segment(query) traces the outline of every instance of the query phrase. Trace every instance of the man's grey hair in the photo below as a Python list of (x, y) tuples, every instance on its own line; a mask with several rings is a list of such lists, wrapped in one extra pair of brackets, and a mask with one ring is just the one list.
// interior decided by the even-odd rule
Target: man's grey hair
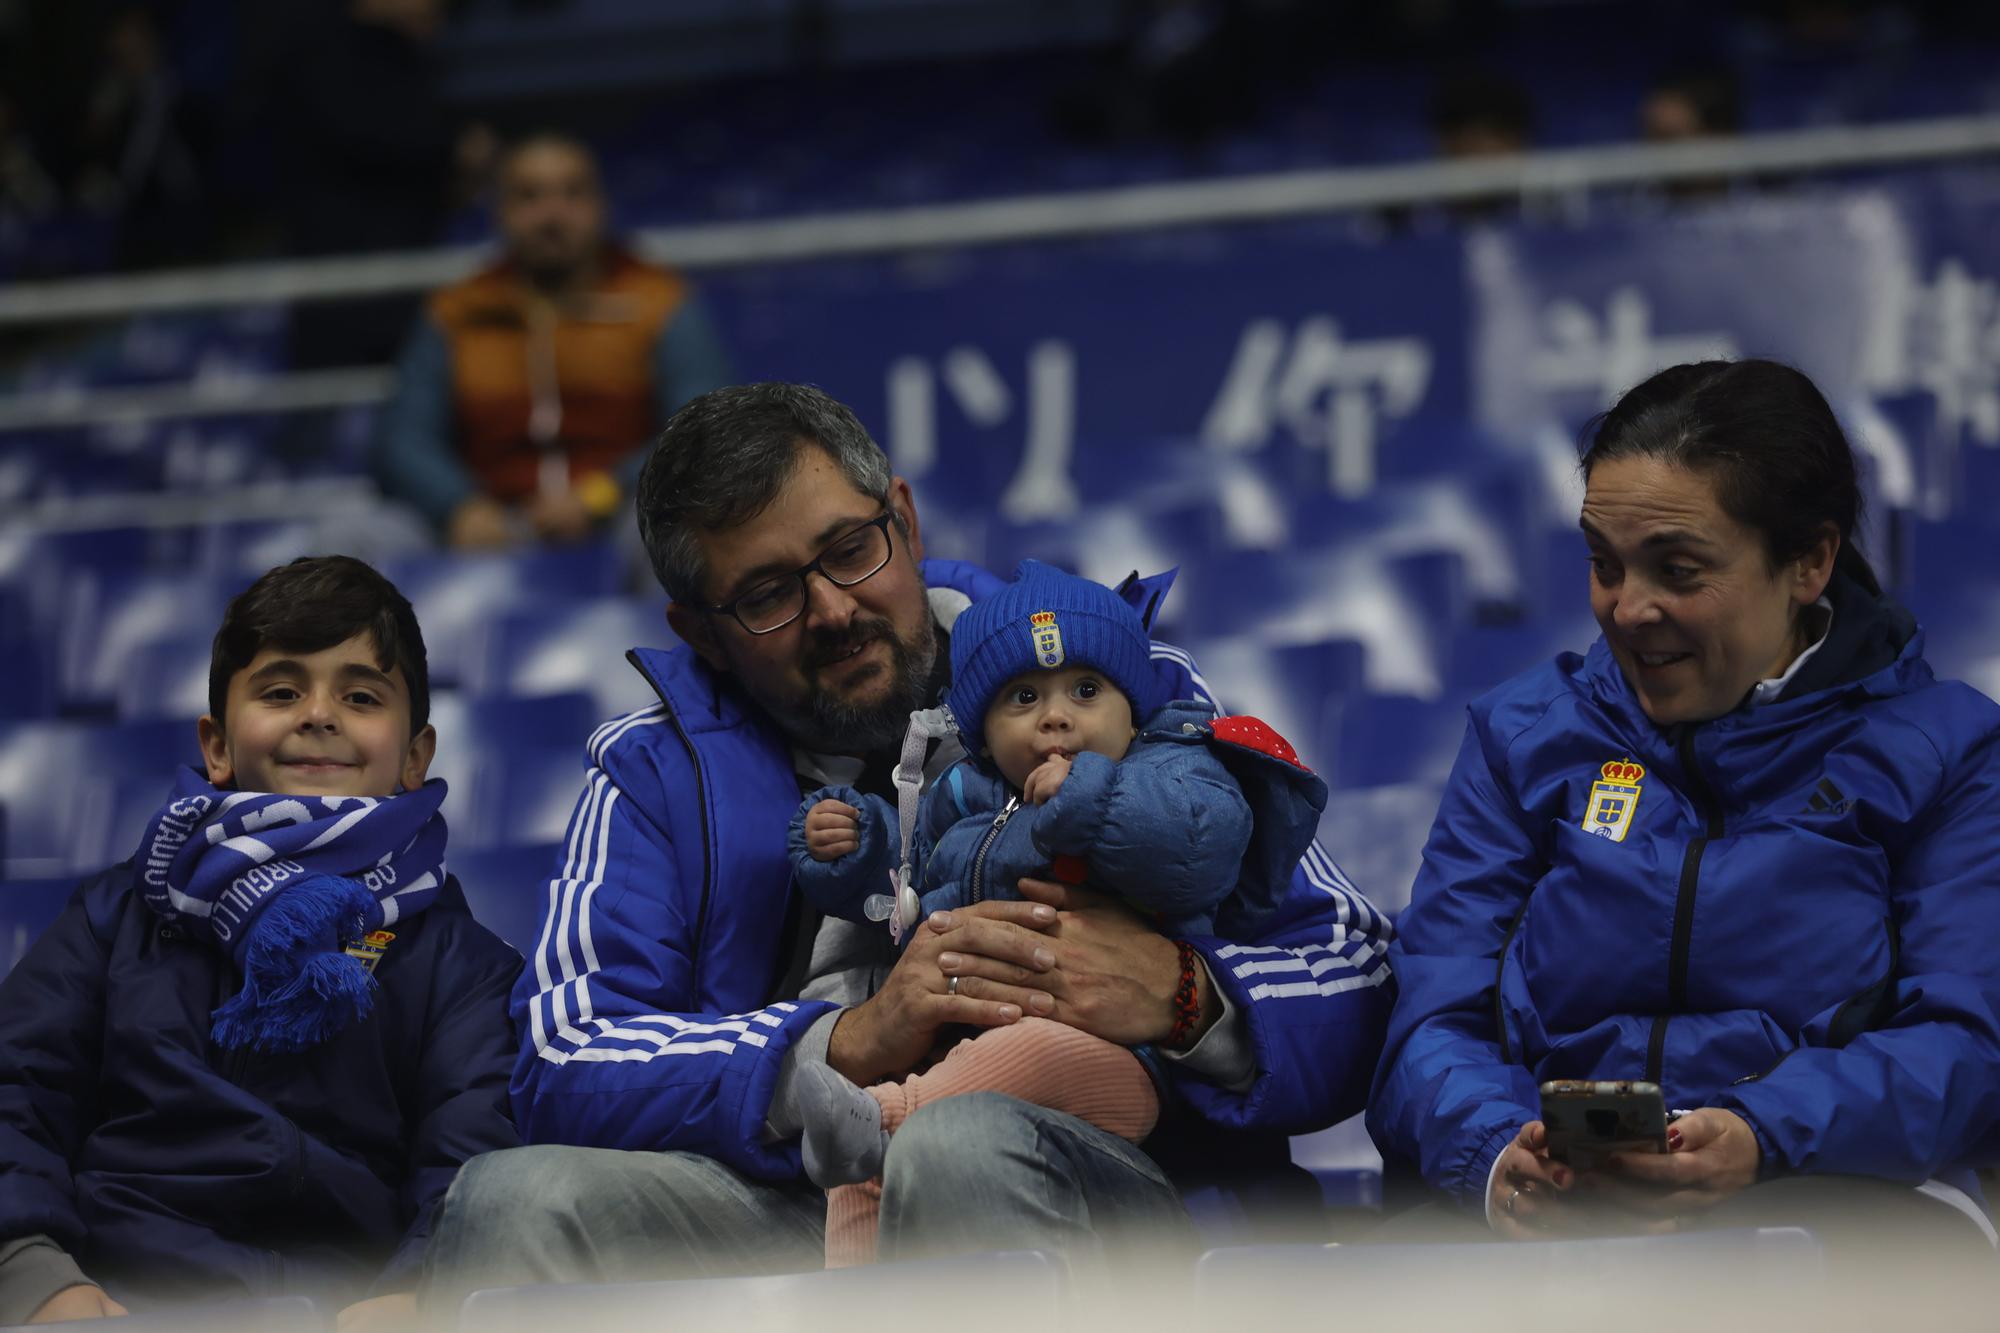
[(691, 605), (708, 605), (707, 572), (696, 538), (698, 533), (725, 531), (749, 521), (767, 509), (796, 469), (801, 449), (813, 445), (826, 452), (856, 491), (885, 504), (894, 478), (888, 458), (849, 408), (814, 386), (776, 381), (715, 389), (688, 402), (666, 423), (640, 474), (636, 502), (641, 536), (658, 581), (674, 601)]

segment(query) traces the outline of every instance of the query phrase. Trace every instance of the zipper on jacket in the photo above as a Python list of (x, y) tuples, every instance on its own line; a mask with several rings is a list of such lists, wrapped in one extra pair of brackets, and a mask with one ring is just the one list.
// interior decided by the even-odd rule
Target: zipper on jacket
[(1646, 1075), (1647, 1082), (1662, 1083), (1665, 1042), (1670, 1016), (1685, 1009), (1690, 948), (1700, 867), (1707, 845), (1724, 835), (1722, 815), (1713, 792), (1700, 769), (1695, 749), (1696, 726), (1689, 724), (1682, 729), (1679, 745), (1680, 758), (1689, 791), (1704, 819), (1703, 830), (1691, 839), (1683, 858), (1670, 948), (1667, 1011), (1655, 1017), (1650, 1036)]
[(991, 827), (983, 837), (974, 857), (970, 879), (969, 901), (974, 904), (983, 900), (983, 877), (985, 861), (992, 846), (1019, 805), (1019, 798), (1011, 797), (995, 817)]

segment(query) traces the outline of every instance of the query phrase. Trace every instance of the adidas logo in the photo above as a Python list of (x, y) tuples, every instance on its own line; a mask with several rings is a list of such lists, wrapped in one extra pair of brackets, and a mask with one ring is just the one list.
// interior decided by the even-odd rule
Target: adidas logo
[(1807, 803), (1807, 811), (1818, 814), (1831, 813), (1837, 814), (1846, 812), (1854, 803), (1852, 799), (1845, 796), (1831, 780), (1823, 777), (1817, 785), (1814, 794)]

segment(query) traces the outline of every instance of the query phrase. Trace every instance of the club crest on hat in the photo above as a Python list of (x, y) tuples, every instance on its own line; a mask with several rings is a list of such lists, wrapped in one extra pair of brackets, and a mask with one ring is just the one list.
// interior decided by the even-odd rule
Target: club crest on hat
[(1045, 610), (1033, 613), (1030, 617), (1029, 627), (1037, 662), (1042, 669), (1055, 669), (1066, 660), (1060, 627), (1054, 612)]

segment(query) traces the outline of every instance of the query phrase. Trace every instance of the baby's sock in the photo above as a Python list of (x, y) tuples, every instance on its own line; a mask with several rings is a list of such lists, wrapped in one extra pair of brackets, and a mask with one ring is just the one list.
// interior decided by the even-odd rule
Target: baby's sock
[(890, 1135), (882, 1124), (882, 1106), (878, 1099), (824, 1064), (806, 1064), (800, 1069), (798, 1095), (803, 1126), (802, 1145), (805, 1172), (816, 1185), (826, 1188), (870, 1180), (880, 1174)]

